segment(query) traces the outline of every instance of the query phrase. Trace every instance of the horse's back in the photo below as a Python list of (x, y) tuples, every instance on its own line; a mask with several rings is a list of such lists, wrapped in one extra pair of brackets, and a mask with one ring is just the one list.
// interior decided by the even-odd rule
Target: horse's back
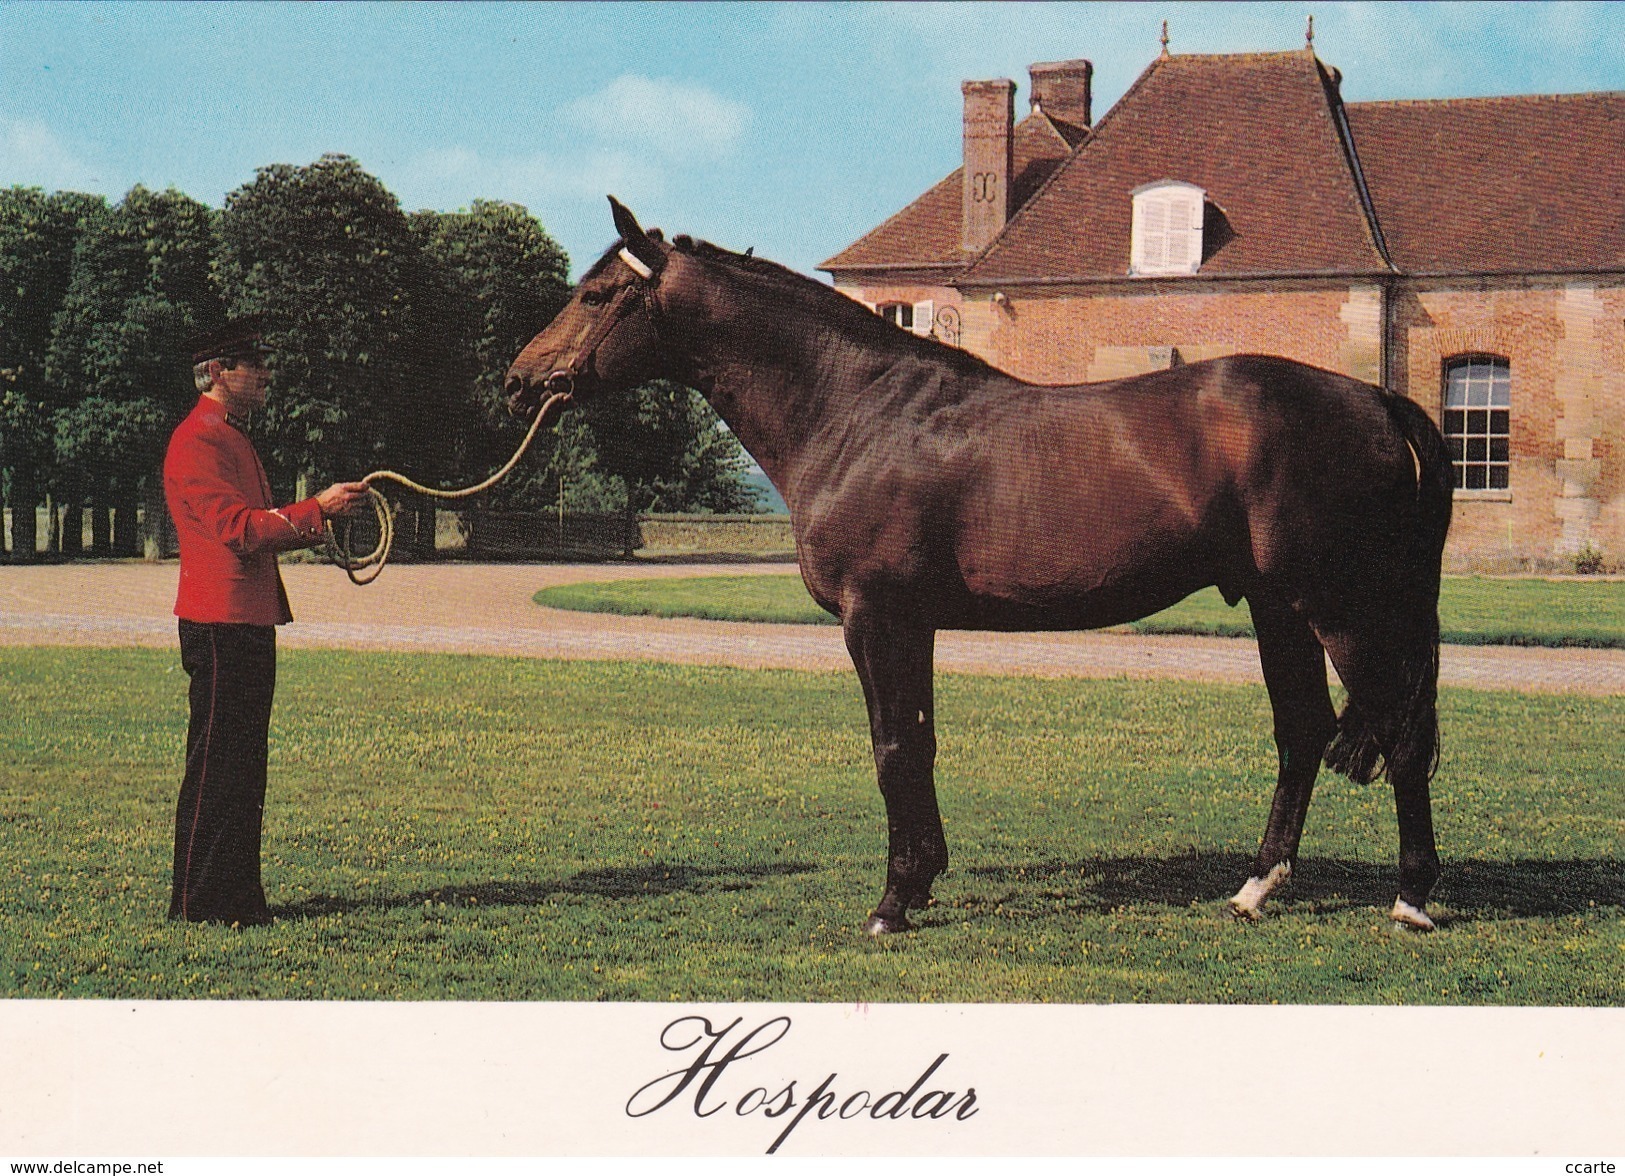
[(889, 387), (868, 420), (831, 450), (840, 472), (826, 486), (803, 547), (810, 585), (822, 575), (825, 598), (839, 600), (842, 580), (923, 594), (942, 627), (1083, 628), (1120, 623), (1158, 610), (1211, 583), (1236, 597), (1261, 576), (1287, 577), (1320, 549), (1346, 541), (1345, 533), (1374, 499), (1392, 495), (1408, 474), (1408, 457), (1387, 416), (1380, 390), (1332, 372), (1269, 356), (1234, 356), (1111, 382), (1064, 386), (1029, 385), (999, 373), (960, 385), (920, 372)]
[(968, 580), (980, 591), (1048, 599), (1073, 593), (1110, 591), (1123, 582), (1153, 577), (1189, 591), (1221, 578), (1237, 579), (1252, 567), (1252, 544), (1245, 525), (1263, 499), (1277, 497), (1284, 484), (1303, 484), (1307, 468), (1348, 463), (1349, 434), (1377, 424), (1381, 412), (1373, 391), (1327, 373), (1266, 357), (1239, 357), (1194, 364), (1131, 379), (1065, 387), (1022, 386), (1002, 388), (974, 406), (976, 429), (965, 429), (953, 481), (959, 487), (957, 548)]

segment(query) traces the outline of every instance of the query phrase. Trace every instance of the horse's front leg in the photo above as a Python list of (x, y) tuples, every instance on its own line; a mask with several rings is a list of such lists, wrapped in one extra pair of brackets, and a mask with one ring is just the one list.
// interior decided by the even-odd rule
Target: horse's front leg
[(889, 856), (885, 891), (866, 928), (873, 935), (909, 930), (906, 911), (928, 905), (933, 879), (947, 867), (948, 854), (934, 787), (933, 649), (935, 632), (891, 617), (881, 617), (850, 610), (844, 626), (848, 648), (861, 681), (869, 714), (878, 782), (886, 806), (889, 832)]

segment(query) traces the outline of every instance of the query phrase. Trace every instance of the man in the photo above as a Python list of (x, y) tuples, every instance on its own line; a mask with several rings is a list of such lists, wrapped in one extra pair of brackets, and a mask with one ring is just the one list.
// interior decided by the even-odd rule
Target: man
[(292, 620), (275, 553), (313, 546), (323, 540), (325, 518), (353, 513), (368, 497), (363, 483), (336, 483), (313, 498), (274, 510), (265, 472), (241, 425), (250, 413), (264, 405), (269, 379), (259, 318), (236, 320), (195, 342), (194, 377), (202, 397), (171, 437), (164, 465), (165, 496), (180, 542), (180, 576), (176, 607), (183, 667), (190, 677), (190, 711), (185, 774), (177, 808), (171, 919), (253, 925), (271, 921), (259, 874), (270, 716), (275, 680), (275, 626)]

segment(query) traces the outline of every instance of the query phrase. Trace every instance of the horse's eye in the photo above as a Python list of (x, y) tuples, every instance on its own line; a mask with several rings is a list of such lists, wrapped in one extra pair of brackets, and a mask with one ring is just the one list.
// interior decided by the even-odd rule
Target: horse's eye
[(581, 301), (583, 305), (592, 306), (602, 305), (607, 299), (607, 295), (601, 291), (587, 291), (582, 294)]

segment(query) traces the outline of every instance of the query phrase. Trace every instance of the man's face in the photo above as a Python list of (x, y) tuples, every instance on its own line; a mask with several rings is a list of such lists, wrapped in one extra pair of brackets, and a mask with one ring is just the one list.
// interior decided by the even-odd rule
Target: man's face
[(211, 364), (212, 369), (218, 363), (218, 371), (213, 373), (213, 387), (227, 410), (239, 414), (246, 414), (264, 406), (271, 374), (261, 356), (252, 356), (224, 362), (217, 361)]

